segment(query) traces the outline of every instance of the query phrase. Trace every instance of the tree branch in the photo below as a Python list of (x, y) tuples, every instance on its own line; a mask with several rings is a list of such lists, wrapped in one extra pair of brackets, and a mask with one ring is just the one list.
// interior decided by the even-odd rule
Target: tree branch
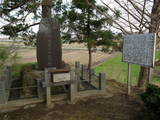
[[(102, 11), (96, 7), (96, 6), (89, 2), (89, 0), (85, 0), (87, 4), (91, 6), (95, 9), (98, 11), (96, 12), (98, 12), (106, 17), (106, 18), (111, 19), (112, 19), (112, 17), (106, 14)], [(117, 20), (112, 20), (114, 24), (115, 23), (119, 28), (120, 29), (125, 33), (128, 33), (128, 31), (124, 29), (125, 28), (116, 21)]]
[[(143, 9), (141, 14), (142, 18), (141, 16), (141, 21), (139, 25), (140, 29), (140, 32), (142, 32), (143, 27), (142, 22), (143, 24), (144, 14), (144, 13), (146, 5), (146, 0), (144, 0)], [(142, 25), (142, 26), (141, 27), (141, 25)]]
[[(142, 13), (149, 17), (150, 18), (152, 16), (144, 11), (145, 9), (145, 7), (143, 11), (141, 8), (139, 8), (135, 3), (134, 4), (132, 0), (127, 0), (135, 9), (141, 16), (141, 12)], [(145, 6), (146, 4), (146, 0), (145, 1)], [(144, 7), (144, 4), (143, 5)]]
[[(29, 29), (29, 28), (40, 24), (40, 22), (36, 23), (35, 23), (28, 26), (24, 28), (24, 30)], [(22, 31), (23, 31), (23, 30), (22, 29)]]
[(14, 6), (8, 6), (11, 8), (6, 10), (10, 11), (9, 12), (18, 8), (24, 5), (28, 2), (32, 1), (34, 0), (21, 0), (23, 1), (18, 4)]
[[(128, 20), (121, 16), (119, 16), (120, 18), (131, 25), (136, 29), (139, 30), (139, 28), (134, 24)], [(114, 9), (113, 9), (110, 7), (105, 3), (101, 0), (102, 3), (114, 13), (115, 13)]]
[[(118, 0), (114, 0), (119, 6), (127, 12), (129, 13), (127, 14), (130, 14), (136, 21), (140, 23), (141, 22), (139, 18), (129, 11), (128, 12), (127, 8), (124, 7)], [(147, 27), (144, 23), (143, 26), (147, 28)]]

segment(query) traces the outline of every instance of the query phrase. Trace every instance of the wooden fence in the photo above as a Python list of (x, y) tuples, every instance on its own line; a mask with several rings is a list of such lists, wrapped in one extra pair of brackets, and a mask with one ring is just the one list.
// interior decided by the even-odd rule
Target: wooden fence
[(98, 75), (96, 74), (94, 69), (92, 68), (89, 70), (88, 70), (86, 65), (82, 64), (79, 63), (81, 62), (76, 62), (75, 65), (75, 71), (78, 91), (82, 91), (81, 90), (83, 91), (83, 86), (85, 87), (84, 90), (94, 90), (92, 89), (101, 90), (103, 93), (105, 90), (106, 81), (106, 77), (105, 73), (99, 73)]
[[(75, 64), (75, 68), (71, 71), (74, 72), (74, 76), (73, 76), (70, 78), (74, 81), (72, 85), (74, 89), (73, 90), (69, 92), (73, 92), (74, 90), (74, 94), (70, 94), (72, 95), (71, 98), (76, 98), (77, 95), (78, 97), (78, 93), (85, 93), (86, 91), (90, 91), (95, 90), (92, 92), (97, 91), (99, 92), (97, 93), (105, 93), (105, 86), (106, 82), (105, 73), (98, 73), (100, 74), (96, 75), (94, 69), (90, 69), (92, 70), (88, 71), (86, 65), (81, 65), (80, 62), (76, 62)], [(6, 104), (6, 106), (12, 102), (14, 100), (10, 101), (9, 100), (10, 92), (13, 90), (17, 90), (18, 93), (21, 89), (27, 89), (23, 86), (19, 87), (15, 87), (13, 88), (14, 81), (12, 81), (11, 76), (11, 69), (10, 67), (6, 67), (3, 72), (3, 73), (0, 78), (0, 107), (1, 109), (1, 105)], [(44, 80), (45, 82), (45, 77), (44, 77), (40, 78), (37, 78), (36, 83), (34, 86), (28, 86), (27, 90), (28, 89), (30, 89), (34, 88), (36, 95), (34, 95), (34, 97), (25, 98), (25, 97), (22, 99), (21, 97), (17, 97), (14, 101), (21, 103), (20, 100), (22, 101), (23, 100), (23, 105), (25, 104), (24, 100), (26, 100), (26, 104), (27, 104), (29, 100), (34, 98), (34, 103), (41, 101), (41, 102), (46, 100), (46, 93), (47, 87), (44, 87), (43, 84)], [(43, 74), (43, 76), (45, 75), (45, 72), (43, 71), (36, 71), (39, 73)], [(63, 93), (62, 96), (64, 95)], [(54, 96), (53, 98), (55, 99)], [(14, 106), (13, 104), (12, 106)]]

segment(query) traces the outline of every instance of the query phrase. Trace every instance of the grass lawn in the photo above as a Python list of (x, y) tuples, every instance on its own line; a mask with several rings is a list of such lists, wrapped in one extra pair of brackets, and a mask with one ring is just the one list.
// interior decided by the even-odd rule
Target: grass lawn
[[(123, 62), (122, 61), (122, 55), (118, 55), (120, 56), (117, 56), (103, 63), (96, 66), (95, 65), (95, 69), (96, 73), (103, 72), (107, 73), (106, 74), (107, 79), (114, 79), (118, 81), (123, 83), (127, 83), (127, 78), (128, 64)], [(131, 77), (132, 83), (135, 84), (137, 83), (140, 67), (141, 66), (137, 65), (132, 64), (132, 68)], [(155, 82), (160, 82), (160, 78), (157, 76), (153, 76), (153, 79), (151, 79)], [(156, 59), (160, 59), (160, 51), (157, 51), (156, 54)], [(160, 67), (156, 67), (156, 69), (160, 69)]]
[[(127, 83), (127, 75), (128, 65), (129, 64), (122, 62), (122, 55), (118, 55), (120, 56), (117, 56), (99, 65), (95, 66), (95, 69), (96, 73), (103, 72), (107, 73), (106, 74), (107, 79), (114, 79), (118, 81), (123, 83)], [(132, 69), (131, 77), (133, 85), (134, 84), (138, 83), (137, 82), (139, 72), (140, 68), (138, 65), (131, 65)]]
[[(155, 82), (160, 82), (160, 77), (156, 75), (154, 77), (153, 75), (152, 81)], [(156, 59), (160, 59), (160, 51), (157, 51), (156, 54)], [(160, 66), (155, 66), (156, 71), (157, 70), (160, 70)]]

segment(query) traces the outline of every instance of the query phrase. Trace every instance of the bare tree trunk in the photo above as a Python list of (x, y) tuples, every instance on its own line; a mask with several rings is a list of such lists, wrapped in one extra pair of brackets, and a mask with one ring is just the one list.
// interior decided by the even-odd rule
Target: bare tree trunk
[(141, 66), (140, 72), (139, 75), (138, 85), (137, 86), (141, 88), (145, 88), (146, 83), (148, 78), (148, 72), (149, 74), (148, 69), (149, 68), (143, 67)]
[(90, 46), (88, 44), (88, 52), (89, 56), (88, 67), (89, 77), (89, 81), (91, 78), (91, 73), (92, 61), (92, 51)]
[(91, 46), (90, 45), (86, 46), (88, 47), (88, 53), (89, 57), (88, 64), (88, 70), (91, 69), (92, 63), (92, 55)]
[[(151, 33), (157, 33), (159, 31), (160, 23), (160, 0), (154, 0), (154, 1), (151, 14), (151, 21), (149, 29), (150, 34)], [(148, 78), (149, 74), (148, 76), (149, 70), (150, 69), (143, 67), (141, 67), (139, 77), (138, 83), (138, 87), (145, 88)]]

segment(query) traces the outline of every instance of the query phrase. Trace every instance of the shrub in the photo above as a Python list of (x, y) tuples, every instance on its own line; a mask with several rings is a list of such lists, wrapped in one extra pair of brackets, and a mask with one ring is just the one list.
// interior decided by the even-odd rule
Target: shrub
[(12, 47), (0, 47), (0, 72), (2, 70), (5, 65), (10, 65), (14, 63), (16, 63), (14, 62), (18, 59), (16, 49), (12, 49)]
[(141, 96), (140, 94), (142, 100), (143, 100), (145, 106), (149, 114), (148, 114), (150, 118), (151, 119), (156, 120), (160, 120), (160, 88), (157, 86), (153, 85), (149, 84), (151, 85), (148, 85), (146, 92), (141, 94)]
[(21, 73), (24, 71), (29, 71), (38, 69), (38, 67), (37, 63), (27, 63), (25, 64), (13, 64), (12, 67), (12, 79), (15, 79), (13, 80), (18, 79), (21, 77)]

